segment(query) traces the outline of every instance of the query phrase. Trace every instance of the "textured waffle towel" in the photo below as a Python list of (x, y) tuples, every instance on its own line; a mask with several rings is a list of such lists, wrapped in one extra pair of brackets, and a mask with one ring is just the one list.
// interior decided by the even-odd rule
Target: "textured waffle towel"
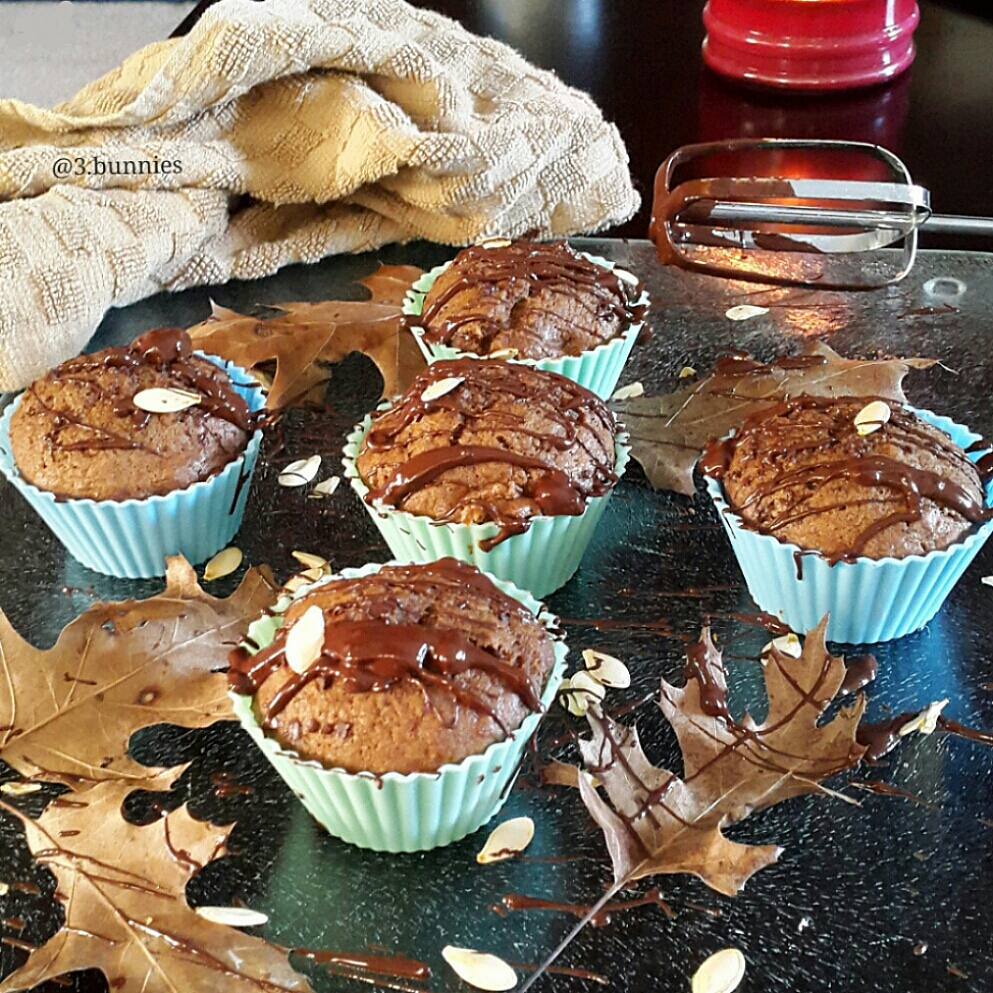
[(638, 206), (621, 138), (589, 99), (495, 41), (476, 37), (440, 15), (391, 0), (223, 0), (208, 11), (188, 37), (151, 45), (53, 111), (0, 100), (0, 389), (18, 389), (83, 347), (107, 309), (165, 290), (269, 275), (282, 266), (417, 238), (458, 245), (492, 234), (564, 235), (597, 229), (628, 219)]

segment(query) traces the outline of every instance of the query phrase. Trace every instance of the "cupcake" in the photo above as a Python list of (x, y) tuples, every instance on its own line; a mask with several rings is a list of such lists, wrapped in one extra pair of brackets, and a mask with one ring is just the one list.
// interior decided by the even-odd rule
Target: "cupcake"
[(0, 423), (0, 467), (76, 559), (98, 572), (133, 578), (164, 574), (166, 556), (181, 554), (194, 564), (210, 557), (228, 542), (240, 525), (260, 439), (257, 412), (265, 401), (257, 387), (240, 369), (193, 353), (187, 333), (174, 328), (145, 333), (128, 347), (112, 348), (68, 360), (31, 385), (6, 411)]
[(594, 394), (566, 378), (518, 364), (459, 360), (434, 363), (415, 381), (404, 396), (373, 418), (367, 417), (349, 437), (345, 452), (345, 472), (373, 517), (396, 558), (406, 562), (427, 562), (451, 555), (541, 596), (561, 587), (575, 572), (629, 455), (611, 411)]
[(978, 436), (945, 418), (892, 402), (863, 397), (822, 397), (798, 396), (750, 416), (734, 436), (710, 443), (701, 465), (753, 597), (762, 609), (777, 615), (796, 631), (811, 630), (825, 614), (831, 614), (827, 637), (840, 642), (886, 641), (920, 629), (932, 618), (993, 529), (988, 463)]
[(565, 242), (544, 243), (501, 239), (466, 248), (449, 263), (432, 270), (414, 284), (404, 304), (411, 326), (428, 362), (463, 357), (503, 359), (530, 364), (541, 370), (563, 374), (607, 400), (613, 391), (630, 352), (643, 327), (649, 299), (637, 289), (637, 278), (606, 260), (575, 251)]
[(423, 850), (450, 843), (477, 829), (496, 813), (507, 794), (527, 742), (561, 682), (566, 649), (550, 632), (553, 620), (532, 597), (451, 558), (424, 566), (375, 565), (329, 577), (299, 591), (287, 610), (270, 625), (256, 623), (250, 631), (257, 641), (233, 651), (229, 676), (237, 713), (246, 729), (315, 818), (334, 835), (362, 847), (393, 851)]

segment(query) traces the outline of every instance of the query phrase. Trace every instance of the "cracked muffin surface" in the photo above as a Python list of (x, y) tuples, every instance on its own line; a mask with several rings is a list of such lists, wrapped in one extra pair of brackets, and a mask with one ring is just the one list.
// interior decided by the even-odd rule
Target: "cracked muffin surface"
[(860, 433), (855, 419), (874, 399), (865, 397), (816, 398), (802, 395), (755, 414), (747, 420), (734, 438), (712, 445), (704, 457), (704, 471), (721, 478), (728, 501), (749, 527), (837, 560), (923, 555), (961, 540), (978, 523), (989, 518), (981, 475), (962, 450), (943, 432), (918, 418), (909, 408), (894, 401), (881, 401), (889, 417), (868, 433)]
[(446, 522), (469, 524), (493, 521), (508, 529), (523, 530), (535, 515), (582, 514), (590, 497), (606, 494), (617, 481), (614, 473), (616, 424), (612, 413), (598, 397), (566, 378), (518, 364), (481, 360), (459, 360), (432, 364), (394, 405), (376, 417), (364, 439), (356, 463), (357, 473), (370, 490), (366, 501)]
[[(61, 498), (104, 500), (140, 499), (177, 490), (208, 478), (243, 453), (256, 424), (243, 398), (236, 393), (227, 374), (216, 365), (193, 354), (189, 338), (184, 331), (165, 329), (147, 333), (128, 346), (108, 349), (66, 361), (27, 388), (10, 424), (10, 448), (19, 472), (28, 482)], [(150, 413), (134, 405), (135, 395), (152, 388), (178, 389), (196, 394), (201, 399), (194, 405), (173, 413)]]
[(462, 250), (439, 276), (425, 297), (420, 323), (429, 343), (446, 345), (474, 355), (484, 356), (507, 350), (514, 358), (541, 359), (577, 355), (618, 337), (644, 315), (633, 298), (638, 294), (633, 284), (579, 254), (565, 242), (542, 243), (522, 240), (485, 243)]

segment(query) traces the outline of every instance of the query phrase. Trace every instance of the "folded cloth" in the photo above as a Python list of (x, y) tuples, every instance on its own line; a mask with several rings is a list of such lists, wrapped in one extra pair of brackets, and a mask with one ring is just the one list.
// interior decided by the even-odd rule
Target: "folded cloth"
[(628, 219), (638, 207), (622, 140), (588, 97), (527, 62), (506, 45), (473, 35), (441, 15), (392, 0), (220, 0), (186, 37), (150, 45), (52, 111), (5, 99), (0, 107), (0, 389), (17, 389), (83, 348), (106, 310), (164, 290), (265, 276), (285, 265), (419, 238), (461, 246), (492, 234), (556, 236), (596, 230)]

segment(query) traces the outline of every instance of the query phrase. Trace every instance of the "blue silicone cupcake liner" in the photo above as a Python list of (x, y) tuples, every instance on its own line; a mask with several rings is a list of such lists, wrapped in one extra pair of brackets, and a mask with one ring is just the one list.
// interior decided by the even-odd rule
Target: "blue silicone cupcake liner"
[[(526, 532), (505, 539), (489, 550), (483, 550), (483, 543), (497, 535), (500, 529), (495, 523), (471, 524), (439, 523), (428, 517), (397, 510), (375, 508), (365, 500), (369, 489), (359, 476), (355, 462), (372, 421), (372, 415), (368, 415), (347, 437), (343, 461), (345, 475), (380, 531), (395, 558), (404, 563), (427, 563), (446, 557), (454, 557), (496, 577), (507, 580), (539, 597), (546, 596), (563, 586), (576, 572), (591, 541), (613, 490), (599, 497), (590, 498), (583, 514), (575, 516), (535, 516)], [(620, 479), (629, 460), (630, 451), (625, 434), (618, 434), (615, 439), (615, 474)]]
[[(720, 482), (705, 476), (706, 487), (717, 508), (753, 599), (761, 609), (781, 618), (793, 631), (803, 633), (811, 630), (829, 613), (828, 640), (846, 643), (869, 643), (893, 640), (921, 629), (934, 617), (957, 582), (993, 532), (993, 521), (983, 524), (958, 543), (926, 555), (876, 559), (864, 558), (830, 565), (823, 556), (745, 527), (726, 501)], [(982, 437), (946, 417), (910, 408), (924, 421), (945, 432), (963, 450)], [(993, 506), (993, 483), (986, 490), (987, 506)], [(969, 458), (978, 459), (981, 453), (970, 454)]]
[[(586, 388), (604, 400), (608, 400), (614, 391), (635, 343), (643, 327), (643, 322), (637, 322), (610, 341), (577, 355), (537, 360), (527, 359), (506, 359), (502, 360), (531, 366), (539, 370), (558, 373)], [(436, 280), (452, 263), (447, 262), (430, 270), (413, 283), (403, 302), (403, 313), (417, 318), (422, 314), (424, 299)], [(428, 343), (425, 339), (423, 327), (412, 326), (411, 330), (428, 364), (439, 361), (464, 358), (485, 359), (490, 357), (462, 351), (446, 345)], [(615, 268), (614, 263), (604, 258), (580, 252), (591, 262), (609, 269)], [(649, 295), (643, 291), (637, 303), (649, 305)]]
[[(203, 562), (228, 544), (241, 525), (262, 436), (260, 429), (254, 432), (243, 454), (210, 478), (174, 492), (140, 499), (94, 501), (89, 499), (60, 499), (22, 479), (14, 461), (10, 444), (10, 421), (23, 398), (17, 397), (0, 416), (0, 470), (19, 491), (74, 558), (96, 572), (123, 578), (144, 578), (165, 575), (167, 556), (181, 555), (194, 564)], [(234, 387), (253, 411), (263, 408), (266, 397), (243, 369), (210, 355), (202, 355), (228, 373)]]
[[(511, 736), (456, 764), (446, 764), (434, 773), (387, 774), (352, 773), (304, 760), (264, 734), (255, 715), (251, 697), (231, 693), (234, 712), (248, 734), (313, 817), (334, 836), (362, 848), (398, 853), (424, 851), (454, 843), (486, 824), (503, 807), (527, 745), (561, 685), (566, 666), (567, 646), (555, 635), (555, 663), (541, 696), (542, 712), (530, 714)], [(518, 600), (554, 633), (558, 623), (534, 597), (510, 583), (489, 577), (499, 589)], [(293, 596), (298, 597), (336, 578), (352, 578), (372, 574), (384, 567), (378, 563), (347, 570), (299, 589)], [(270, 644), (276, 629), (276, 625), (257, 634), (260, 649)]]

